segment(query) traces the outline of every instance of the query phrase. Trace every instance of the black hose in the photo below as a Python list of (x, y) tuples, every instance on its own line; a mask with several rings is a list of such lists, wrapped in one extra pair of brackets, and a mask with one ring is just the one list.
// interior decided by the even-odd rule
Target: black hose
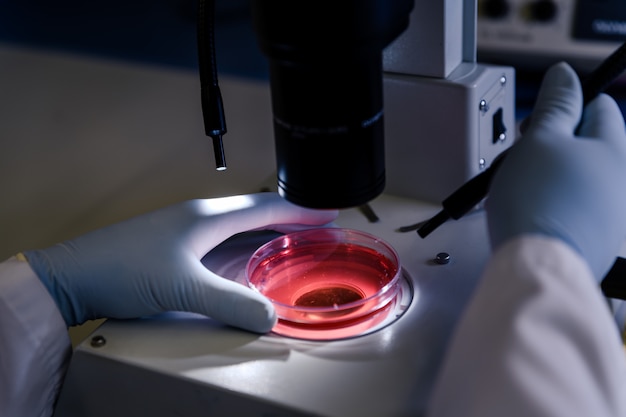
[(223, 104), (218, 82), (217, 69), (215, 53), (215, 37), (214, 33), (215, 11), (215, 0), (198, 0), (198, 11), (197, 34), (199, 69), (201, 88), (201, 101), (205, 131), (206, 135), (212, 138), (217, 170), (225, 170), (226, 166), (222, 136), (227, 132)]

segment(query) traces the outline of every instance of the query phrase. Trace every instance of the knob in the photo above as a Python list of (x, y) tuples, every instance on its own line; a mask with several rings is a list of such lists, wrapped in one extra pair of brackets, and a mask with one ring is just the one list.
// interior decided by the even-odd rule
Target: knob
[(507, 0), (485, 0), (480, 3), (480, 7), (479, 11), (481, 15), (493, 19), (497, 19), (504, 18), (509, 12), (510, 8), (509, 4)]
[(528, 11), (530, 19), (540, 22), (548, 22), (552, 20), (556, 17), (558, 10), (557, 4), (552, 0), (537, 0), (530, 3)]

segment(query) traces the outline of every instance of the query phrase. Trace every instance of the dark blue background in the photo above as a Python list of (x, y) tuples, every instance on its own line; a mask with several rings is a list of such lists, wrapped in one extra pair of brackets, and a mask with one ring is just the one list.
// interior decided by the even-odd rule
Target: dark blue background
[[(197, 0), (108, 0), (104, 1), (74, 0), (0, 0), (0, 41), (56, 50), (60, 50), (90, 54), (125, 60), (137, 61), (197, 70), (197, 45), (196, 34)], [(219, 72), (252, 77), (267, 77), (266, 61), (257, 46), (252, 27), (248, 0), (216, 0), (216, 22), (215, 26), (217, 63)]]

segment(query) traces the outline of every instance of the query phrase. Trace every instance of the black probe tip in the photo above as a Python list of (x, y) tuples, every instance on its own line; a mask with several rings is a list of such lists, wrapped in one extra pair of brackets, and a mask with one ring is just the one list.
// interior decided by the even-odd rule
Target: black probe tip
[(424, 238), (444, 223), (450, 218), (449, 214), (443, 209), (434, 216), (423, 224), (421, 226), (417, 231), (417, 233), (420, 237)]
[(226, 170), (225, 154), (222, 139), (222, 135), (214, 135), (216, 136), (211, 136), (213, 145), (215, 158), (216, 168), (217, 171), (222, 171)]

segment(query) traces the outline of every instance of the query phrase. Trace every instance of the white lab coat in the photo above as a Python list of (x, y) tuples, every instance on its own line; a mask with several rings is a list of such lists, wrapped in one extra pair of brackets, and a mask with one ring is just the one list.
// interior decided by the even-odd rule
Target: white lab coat
[[(608, 308), (586, 264), (575, 252), (559, 241), (538, 237), (526, 237), (509, 242), (493, 256), (469, 306), (459, 323), (447, 353), (447, 357), (433, 392), (429, 417), (516, 417), (626, 416), (626, 360), (618, 332)], [(62, 318), (43, 286), (25, 263), (12, 259), (0, 265), (0, 417), (49, 416), (67, 365), (70, 344)]]
[(454, 334), (432, 396), (429, 417), (578, 417), (609, 417), (626, 416), (626, 360), (618, 329), (605, 299), (585, 262), (570, 247), (559, 241), (543, 237), (526, 237), (508, 242), (494, 254)]
[(12, 258), (0, 264), (0, 417), (41, 417), (50, 416), (63, 379), (71, 351), (71, 344), (65, 323), (57, 307), (44, 286), (31, 269), (27, 262)]

